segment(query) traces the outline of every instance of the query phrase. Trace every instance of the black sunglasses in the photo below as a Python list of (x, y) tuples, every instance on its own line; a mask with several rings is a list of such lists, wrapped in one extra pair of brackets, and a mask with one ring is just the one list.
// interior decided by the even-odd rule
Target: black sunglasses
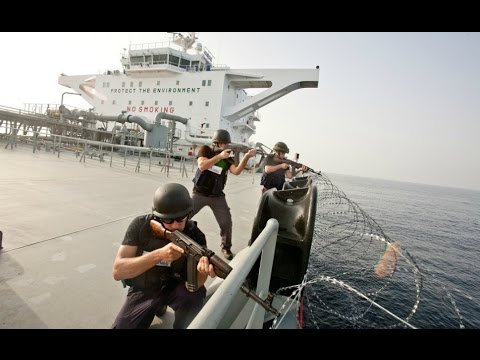
[(156, 218), (162, 223), (167, 224), (171, 224), (175, 221), (177, 222), (181, 222), (185, 221), (188, 217), (188, 214), (183, 217), (181, 217), (173, 219), (166, 219)]

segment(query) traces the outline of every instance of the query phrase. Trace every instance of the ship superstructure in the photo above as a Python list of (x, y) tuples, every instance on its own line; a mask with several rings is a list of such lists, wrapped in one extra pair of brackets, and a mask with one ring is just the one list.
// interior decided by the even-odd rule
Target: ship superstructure
[[(109, 120), (116, 116), (142, 118), (141, 123), (150, 123), (162, 127), (163, 131), (158, 131), (162, 140), (145, 142), (139, 145), (161, 147), (170, 141), (174, 144), (171, 150), (178, 153), (193, 154), (198, 145), (209, 144), (214, 131), (220, 128), (229, 130), (233, 142), (249, 146), (249, 138), (256, 132), (255, 122), (259, 120), (258, 109), (290, 92), (301, 88), (318, 87), (319, 68), (312, 69), (231, 69), (226, 66), (216, 66), (213, 61), (214, 57), (210, 51), (198, 41), (198, 33), (173, 33), (168, 41), (144, 44), (132, 44), (122, 57), (121, 62), (123, 70), (114, 70), (99, 74), (67, 76), (62, 74), (59, 78), (59, 83), (77, 92), (94, 107), (94, 112)], [(261, 88), (266, 89), (255, 96), (249, 96), (246, 90), (252, 88)], [(128, 125), (137, 129), (140, 122)], [(144, 129), (146, 140), (150, 130)], [(115, 126), (112, 122), (107, 131)]]

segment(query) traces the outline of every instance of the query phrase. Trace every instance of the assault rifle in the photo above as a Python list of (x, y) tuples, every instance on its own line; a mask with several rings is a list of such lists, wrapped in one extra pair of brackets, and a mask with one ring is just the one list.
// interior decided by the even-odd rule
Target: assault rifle
[[(246, 153), (251, 149), (247, 146), (243, 144), (233, 143), (229, 143), (226, 148), (228, 150), (230, 150), (230, 158), (234, 158), (237, 165), (240, 160), (239, 156), (240, 152)], [(216, 147), (214, 147), (214, 154), (216, 155), (222, 152), (224, 149)]]
[[(212, 250), (202, 246), (188, 236), (177, 230), (171, 232), (160, 227), (160, 223), (154, 220), (150, 220), (151, 228), (155, 236), (167, 239), (184, 250), (184, 253), (187, 257), (187, 288), (191, 291), (195, 291), (199, 288), (198, 283), (198, 276), (197, 265), (201, 257), (206, 256), (212, 265), (217, 276), (223, 279), (225, 279), (232, 270), (232, 267), (215, 254)], [(253, 290), (250, 290), (245, 284), (241, 286), (241, 290), (264, 308), (277, 316), (281, 314), (267, 302), (269, 301), (261, 299)]]
[[(278, 164), (282, 163), (286, 163), (291, 166), (295, 168), (300, 168), (304, 165), (300, 163), (287, 159), (281, 159), (277, 157), (273, 156), (274, 162), (276, 162)], [(321, 171), (318, 171), (318, 172), (309, 167), (305, 165), (306, 166), (308, 171), (312, 172), (318, 175), (321, 175)]]

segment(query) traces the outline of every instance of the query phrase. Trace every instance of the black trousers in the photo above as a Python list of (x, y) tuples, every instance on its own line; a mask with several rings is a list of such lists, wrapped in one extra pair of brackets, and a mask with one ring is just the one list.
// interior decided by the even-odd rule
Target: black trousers
[(232, 230), (233, 226), (231, 212), (226, 200), (225, 195), (217, 196), (207, 196), (194, 192), (192, 195), (193, 209), (189, 218), (193, 218), (203, 207), (208, 206), (210, 207), (220, 228), (221, 244), (221, 248), (224, 249), (230, 250), (232, 246)]
[(195, 292), (191, 292), (186, 289), (184, 282), (177, 282), (170, 286), (161, 289), (151, 290), (141, 290), (130, 287), (128, 291), (127, 298), (112, 326), (115, 329), (148, 329), (154, 319), (156, 311), (165, 305), (169, 306), (175, 311), (174, 329), (185, 329), (199, 312), (203, 306), (203, 301), (206, 295), (206, 290), (204, 285)]

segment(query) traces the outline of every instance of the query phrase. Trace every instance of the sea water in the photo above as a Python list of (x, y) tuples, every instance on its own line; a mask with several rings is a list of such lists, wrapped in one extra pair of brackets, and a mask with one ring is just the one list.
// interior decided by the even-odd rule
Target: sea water
[[(480, 328), (480, 191), (330, 174), (318, 182), (318, 202), (315, 229), (305, 291), (304, 328), (404, 328), (447, 329)], [(380, 278), (376, 271), (390, 244), (398, 245), (400, 250), (394, 253), (395, 261), (390, 264), (392, 271)]]

